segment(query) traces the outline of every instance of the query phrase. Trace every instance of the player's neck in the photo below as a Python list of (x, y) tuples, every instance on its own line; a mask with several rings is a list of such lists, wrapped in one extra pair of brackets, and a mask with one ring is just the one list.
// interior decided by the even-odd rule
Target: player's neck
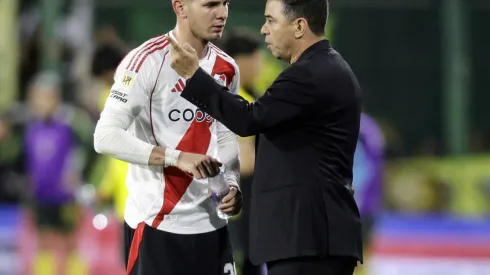
[(178, 23), (177, 25), (172, 32), (178, 42), (182, 44), (187, 43), (195, 49), (198, 54), (199, 59), (203, 59), (206, 55), (208, 49), (207, 48), (208, 41), (203, 40), (199, 39), (192, 34), (187, 28), (180, 27)]

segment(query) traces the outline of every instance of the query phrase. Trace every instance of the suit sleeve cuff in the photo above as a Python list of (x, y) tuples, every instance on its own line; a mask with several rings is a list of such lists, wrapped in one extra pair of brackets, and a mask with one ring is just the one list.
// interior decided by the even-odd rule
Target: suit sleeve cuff
[(207, 98), (208, 94), (211, 89), (202, 89), (202, 87), (212, 87), (215, 82), (213, 78), (201, 68), (199, 68), (192, 77), (186, 80), (186, 86), (180, 96), (186, 99), (192, 103), (197, 105), (201, 105), (201, 100)]

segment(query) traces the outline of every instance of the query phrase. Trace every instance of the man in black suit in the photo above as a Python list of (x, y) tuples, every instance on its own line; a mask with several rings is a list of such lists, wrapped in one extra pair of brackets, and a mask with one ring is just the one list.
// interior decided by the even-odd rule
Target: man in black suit
[(358, 260), (362, 262), (362, 244), (360, 215), (353, 197), (352, 182), (353, 157), (359, 132), (361, 105), (360, 87), (349, 66), (324, 38), (324, 29), (327, 20), (328, 0), (268, 0), (265, 9), (266, 21), (261, 31), (273, 55), (292, 65), (283, 71), (265, 93), (253, 103), (249, 103), (239, 96), (230, 93), (227, 87), (222, 86), (200, 68), (196, 52), (188, 45), (178, 45), (176, 41), (168, 39), (171, 43), (172, 67), (188, 82), (181, 96), (221, 122), (238, 135), (245, 136), (259, 135), (255, 175), (252, 191), (250, 250), (252, 263), (267, 263), (269, 275), (313, 275), (317, 274), (352, 275)]

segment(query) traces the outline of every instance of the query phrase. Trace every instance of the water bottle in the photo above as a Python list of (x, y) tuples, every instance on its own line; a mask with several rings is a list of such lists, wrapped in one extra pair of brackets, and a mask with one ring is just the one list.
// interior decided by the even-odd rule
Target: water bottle
[(217, 214), (219, 218), (224, 219), (229, 219), (231, 216), (222, 212), (218, 207), (220, 204), (223, 198), (229, 193), (230, 189), (228, 182), (226, 180), (224, 172), (221, 170), (219, 174), (216, 176), (208, 179), (209, 185), (209, 187), (211, 191), (211, 196), (216, 206)]

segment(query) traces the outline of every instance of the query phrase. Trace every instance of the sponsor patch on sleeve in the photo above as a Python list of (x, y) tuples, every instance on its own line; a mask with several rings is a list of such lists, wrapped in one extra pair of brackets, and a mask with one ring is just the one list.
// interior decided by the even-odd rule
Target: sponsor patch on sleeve
[(122, 83), (124, 87), (129, 87), (133, 86), (136, 76), (136, 75), (130, 72), (126, 72), (123, 77), (122, 79)]
[(110, 94), (110, 98), (116, 99), (117, 100), (123, 103), (126, 103), (127, 101), (127, 94), (114, 90), (111, 90)]

